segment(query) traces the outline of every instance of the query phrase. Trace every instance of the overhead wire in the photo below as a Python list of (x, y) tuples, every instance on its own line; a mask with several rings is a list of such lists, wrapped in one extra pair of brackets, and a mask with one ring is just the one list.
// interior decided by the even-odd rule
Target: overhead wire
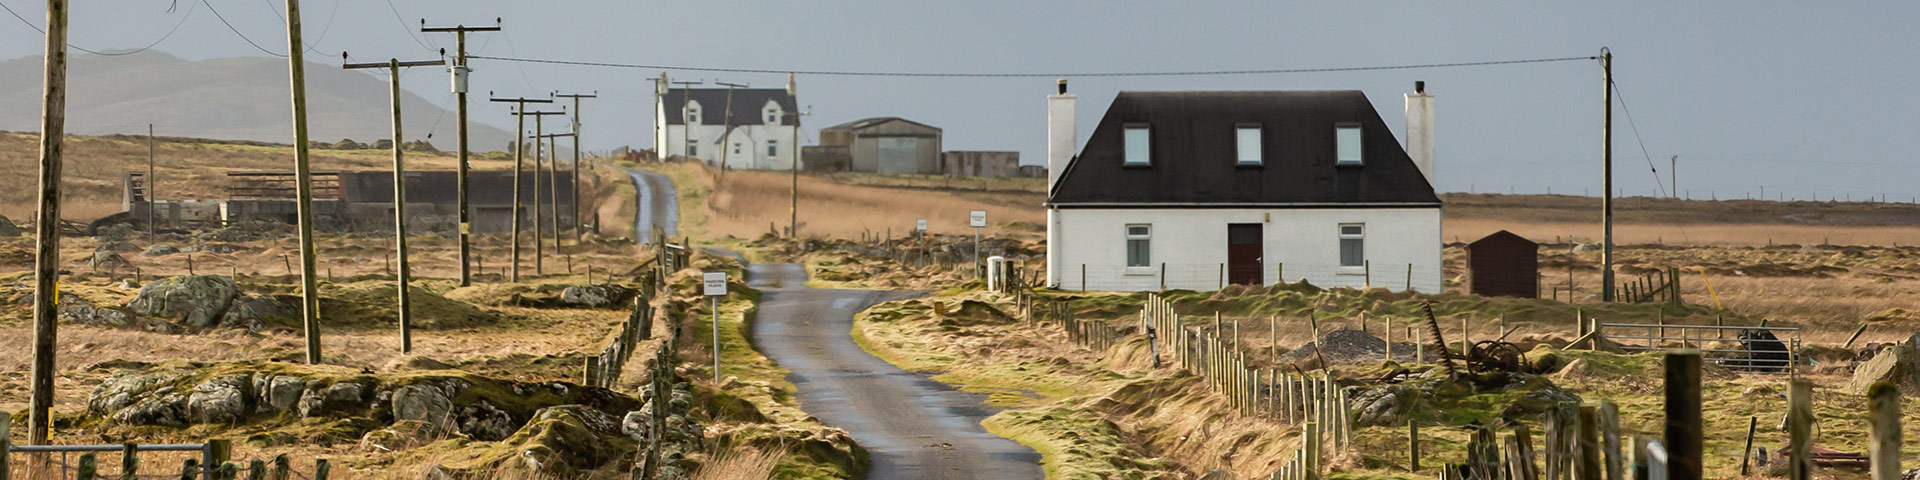
[(430, 52), (439, 52), (436, 48), (430, 46), (424, 41), (415, 32), (412, 25), (409, 25), (398, 11), (392, 0), (386, 0), (386, 3), (393, 14), (395, 19), (400, 23), (404, 31), (420, 46)]
[(1654, 180), (1657, 192), (1664, 196), (1668, 195), (1662, 185), (1662, 181), (1656, 167), (1652, 161), (1650, 154), (1638, 130), (1624, 95), (1617, 85), (1617, 81), (1610, 78), (1607, 86), (1612, 89), (1615, 95), (1619, 99), (1621, 108), (1627, 119), (1631, 130), (1642, 151)]
[[(142, 52), (153, 48), (169, 38), (180, 29), (191, 16), (197, 5), (190, 5), (189, 9), (175, 25), (164, 35), (145, 46), (133, 50), (121, 52), (107, 52), (92, 50), (68, 43), (68, 47), (87, 53), (102, 56), (123, 56)], [(17, 13), (3, 3), (0, 3), (0, 8), (5, 10), (14, 17), (39, 33), (45, 34), (45, 30), (38, 25), (33, 23)], [(169, 8), (169, 13), (177, 8), (177, 4)]]
[(231, 31), (241, 38), (241, 39), (261, 52), (271, 56), (285, 58), (290, 55), (276, 53), (263, 47), (246, 36), (242, 33), (229, 22), (209, 3), (205, 0), (201, 0), (216, 17)]
[[(307, 52), (321, 54), (328, 54), (319, 50), (316, 45), (322, 42), (329, 32), (342, 2), (336, 0), (325, 24), (317, 37), (310, 43), (303, 38), (302, 43)], [(266, 4), (269, 10), (279, 19), (283, 26), (287, 26), (287, 19), (273, 3), (271, 0), (267, 0)]]
[[(1000, 78), (1067, 77), (1138, 77), (1288, 74), (1465, 67), (1595, 60), (1597, 56), (1564, 57), (1442, 63), (1339, 67), (1272, 69), (1109, 72), (928, 72), (825, 70), (714, 67), (679, 65), (644, 64), (524, 58), (515, 53), (513, 57), (471, 55), (467, 58), (512, 62), (643, 69), (739, 73), (792, 74), (823, 76)], [(512, 40), (508, 38), (510, 52)]]

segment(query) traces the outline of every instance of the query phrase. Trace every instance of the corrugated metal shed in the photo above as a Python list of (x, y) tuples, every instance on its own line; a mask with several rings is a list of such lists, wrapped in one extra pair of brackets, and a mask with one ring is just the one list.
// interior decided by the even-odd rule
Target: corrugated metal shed
[(1469, 292), (1476, 295), (1538, 298), (1539, 289), (1538, 256), (1538, 244), (1504, 229), (1470, 243), (1467, 248), (1469, 271)]

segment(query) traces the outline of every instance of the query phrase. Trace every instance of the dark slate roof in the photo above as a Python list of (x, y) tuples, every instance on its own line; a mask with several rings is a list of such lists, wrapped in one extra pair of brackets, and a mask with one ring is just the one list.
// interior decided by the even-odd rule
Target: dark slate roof
[[(1120, 92), (1077, 157), (1068, 164), (1047, 203), (1062, 207), (1187, 205), (1196, 207), (1263, 206), (1439, 206), (1439, 198), (1362, 91), (1200, 91), (1192, 92)], [(1151, 166), (1123, 167), (1123, 125), (1140, 123), (1151, 125)], [(1354, 122), (1362, 127), (1363, 166), (1335, 166), (1335, 126)], [(1263, 167), (1237, 166), (1235, 126), (1255, 123), (1262, 125)]]
[[(670, 89), (661, 99), (662, 108), (664, 108), (668, 124), (684, 124), (682, 114), (684, 102), (683, 95), (702, 106), (701, 125), (721, 125), (726, 122), (724, 111), (728, 103), (728, 88), (695, 88), (690, 89)], [(798, 111), (794, 97), (788, 94), (784, 88), (761, 89), (738, 88), (732, 90), (733, 125), (763, 124), (765, 119), (761, 110), (768, 101), (777, 102), (785, 113), (789, 114)], [(791, 125), (791, 115), (783, 115), (780, 125)]]
[(858, 130), (890, 122), (897, 121), (906, 123), (937, 131), (943, 131), (940, 128), (898, 117), (870, 117), (823, 128), (823, 130)]

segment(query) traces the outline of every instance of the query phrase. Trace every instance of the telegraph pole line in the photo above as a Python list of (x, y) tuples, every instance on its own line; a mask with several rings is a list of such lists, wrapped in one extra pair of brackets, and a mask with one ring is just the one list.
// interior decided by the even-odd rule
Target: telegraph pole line
[(43, 117), (40, 140), (39, 204), (36, 221), (36, 259), (34, 305), (34, 354), (32, 363), (29, 423), (29, 444), (48, 445), (51, 422), (58, 315), (57, 309), (58, 291), (60, 208), (64, 139), (66, 92), (68, 6), (66, 0), (48, 0), (45, 37)]
[(749, 86), (745, 84), (736, 84), (716, 81), (715, 84), (728, 87), (723, 118), (723, 130), (719, 140), (721, 152), (720, 161), (720, 171), (723, 177), (727, 169), (727, 158), (730, 145), (731, 123), (731, 104), (735, 88), (743, 88)]
[(545, 116), (562, 114), (562, 112), (532, 112), (527, 114), (534, 115), (536, 125), (534, 138), (535, 142), (535, 155), (533, 163), (534, 168), (532, 177), (533, 189), (532, 207), (533, 215), (532, 228), (533, 232), (535, 275), (540, 276), (544, 275), (543, 261), (544, 257), (544, 247), (541, 241), (542, 237), (541, 184), (540, 180), (541, 172), (541, 163), (545, 155), (543, 150), (544, 144), (541, 140), (543, 129), (543, 120)]
[(1677, 198), (1679, 194), (1677, 183), (1677, 155), (1675, 155), (1670, 158), (1670, 170), (1669, 174), (1672, 185), (1672, 190), (1671, 195)]
[(392, 106), (393, 200), (395, 220), (395, 244), (397, 260), (396, 302), (401, 338), (401, 349), (403, 353), (411, 353), (411, 347), (410, 270), (407, 241), (406, 214), (406, 179), (403, 156), (402, 110), (401, 105), (402, 93), (399, 82), (400, 67), (445, 65), (445, 60), (399, 62), (396, 58), (383, 63), (349, 63), (343, 65), (343, 69), (360, 69), (383, 68), (387, 69), (390, 81), (390, 95)]
[(1611, 167), (1612, 167), (1611, 142), (1612, 99), (1611, 54), (1609, 49), (1603, 47), (1601, 58), (1603, 73), (1603, 183), (1603, 243), (1602, 302), (1611, 302), (1615, 300), (1615, 283), (1613, 249), (1613, 213), (1612, 204), (1614, 191)]
[(517, 117), (516, 138), (513, 146), (515, 150), (514, 157), (511, 222), (510, 248), (511, 264), (509, 282), (519, 283), (521, 212), (521, 186), (520, 177), (525, 149), (524, 141), (525, 125), (525, 105), (529, 103), (551, 103), (551, 99), (533, 99), (522, 97), (518, 98), (490, 98), (491, 102), (516, 103), (512, 114)]
[(456, 37), (456, 54), (453, 67), (449, 68), (452, 79), (452, 89), (457, 96), (457, 186), (458, 230), (460, 250), (460, 286), (469, 286), (471, 282), (471, 214), (469, 206), (469, 164), (468, 101), (467, 97), (469, 68), (467, 67), (466, 36), (467, 32), (496, 32), (501, 30), (498, 16), (494, 27), (470, 27), (462, 25), (451, 27), (426, 27), (423, 18), (421, 32), (426, 33), (454, 33)]
[[(580, 118), (581, 114), (580, 103), (581, 98), (597, 98), (597, 90), (592, 94), (553, 94), (557, 98), (570, 98), (573, 102), (573, 107), (570, 119), (570, 134), (574, 145), (572, 170), (573, 184), (571, 203), (573, 219), (571, 228), (576, 246), (580, 241), (581, 237), (580, 226), (580, 176), (581, 144), (579, 135), (581, 123)], [(559, 254), (558, 239), (559, 232), (556, 228), (556, 254)]]
[(665, 130), (664, 123), (664, 112), (661, 108), (661, 101), (668, 85), (666, 73), (662, 71), (658, 78), (651, 78), (647, 80), (653, 83), (653, 92), (654, 108), (652, 114), (657, 116), (653, 122), (653, 141), (657, 159), (664, 161), (666, 157), (666, 140), (663, 134)]
[(298, 8), (298, 0), (286, 0), (286, 6), (292, 112), (293, 118), (296, 185), (296, 199), (302, 272), (302, 297), (303, 327), (306, 344), (306, 355), (308, 364), (318, 364), (322, 362), (321, 352), (316, 269), (316, 255), (314, 243), (310, 161), (304, 74), (304, 57), (305, 45), (301, 39), (301, 21)]
[[(692, 123), (688, 119), (687, 114), (690, 108), (690, 91), (692, 86), (704, 84), (704, 81), (673, 81), (668, 83), (682, 86), (683, 101), (681, 111), (682, 115), (683, 135), (683, 157), (689, 158), (693, 157), (691, 147), (694, 143), (694, 139), (691, 135), (693, 131), (691, 127)], [(670, 130), (668, 134), (670, 137)]]

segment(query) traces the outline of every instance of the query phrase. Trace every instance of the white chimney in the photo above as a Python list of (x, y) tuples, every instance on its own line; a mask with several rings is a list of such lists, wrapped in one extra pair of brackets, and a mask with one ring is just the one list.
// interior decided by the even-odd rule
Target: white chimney
[(1075, 118), (1076, 96), (1067, 93), (1067, 79), (1059, 79), (1057, 93), (1048, 97), (1047, 107), (1048, 119), (1048, 187), (1049, 193), (1055, 187), (1060, 176), (1076, 153), (1076, 131)]
[(1406, 129), (1405, 150), (1429, 183), (1437, 188), (1435, 181), (1433, 135), (1433, 96), (1426, 93), (1424, 81), (1415, 81), (1415, 92), (1406, 94)]

